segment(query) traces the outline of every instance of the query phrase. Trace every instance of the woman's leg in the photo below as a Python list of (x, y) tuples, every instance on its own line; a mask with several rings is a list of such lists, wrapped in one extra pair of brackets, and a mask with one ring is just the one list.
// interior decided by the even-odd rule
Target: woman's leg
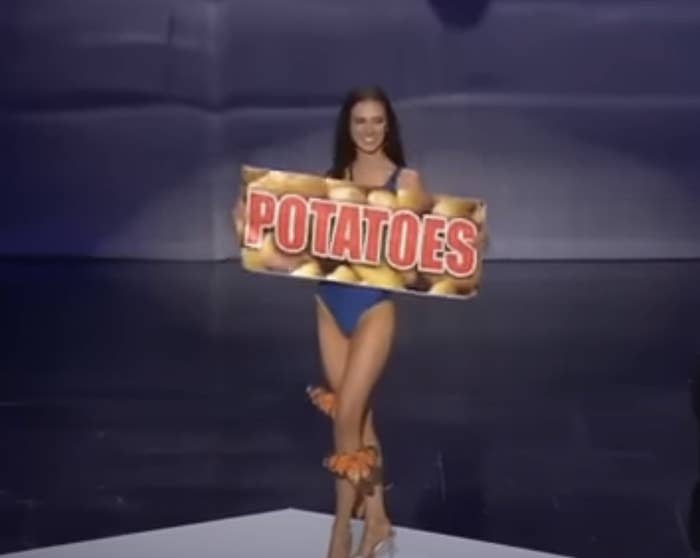
[(382, 525), (389, 524), (389, 521), (385, 506), (384, 493), (384, 480), (383, 473), (384, 467), (384, 462), (381, 444), (376, 433), (375, 427), (373, 423), (373, 414), (371, 409), (369, 409), (366, 416), (363, 431), (363, 445), (376, 447), (379, 454), (378, 459), (379, 475), (373, 487), (373, 491), (364, 497), (363, 508), (365, 518), (368, 523), (374, 523)]
[[(347, 366), (350, 347), (350, 341), (339, 329), (333, 317), (320, 299), (317, 303), (317, 316), (320, 356), (327, 382), (334, 393), (338, 394)], [(358, 491), (347, 481), (343, 479), (336, 480), (337, 510), (329, 551), (329, 556), (342, 556), (345, 551), (349, 535), (349, 517), (347, 513), (348, 500), (352, 499), (351, 509), (358, 501)], [(383, 487), (380, 482), (372, 494), (366, 497), (366, 506), (368, 518), (373, 521), (383, 519), (384, 523), (388, 524), (384, 503)], [(374, 445), (380, 452), (380, 466), (381, 464), (381, 449), (374, 428), (372, 414), (369, 410), (365, 416), (362, 438), (363, 445)], [(361, 506), (364, 502), (360, 498)]]
[[(349, 350), (349, 341), (339, 329), (333, 317), (321, 300), (317, 299), (317, 313), (318, 337), (321, 360), (327, 382), (332, 390), (336, 392), (340, 386)], [(336, 514), (329, 544), (328, 553), (328, 558), (347, 558), (351, 543), (350, 520), (353, 504), (356, 498), (355, 491), (350, 484), (342, 479), (336, 479)]]
[[(326, 380), (333, 393), (337, 393), (340, 387), (347, 363), (350, 341), (340, 330), (331, 314), (321, 300), (317, 300), (317, 317), (319, 346), (321, 361)], [(375, 489), (370, 495), (360, 495), (356, 502), (356, 511), (358, 516), (364, 515), (367, 505), (370, 509), (370, 516), (374, 518), (386, 518), (386, 512), (384, 506), (384, 492), (381, 477)], [(376, 447), (379, 453), (379, 467), (383, 465), (381, 446), (375, 430), (372, 410), (369, 409), (365, 417), (362, 433), (363, 445)]]
[[(365, 430), (371, 427), (373, 440), (366, 440), (379, 446), (373, 427), (371, 415), (368, 411), (368, 401), (372, 391), (384, 370), (393, 342), (395, 323), (394, 305), (392, 301), (382, 301), (366, 311), (360, 320), (351, 339), (344, 372), (340, 386), (336, 391), (336, 412), (334, 424), (334, 434), (337, 452), (354, 452), (366, 444)], [(365, 532), (360, 550), (363, 554), (368, 552), (376, 542), (388, 534), (390, 526), (384, 507), (381, 481), (366, 499)]]

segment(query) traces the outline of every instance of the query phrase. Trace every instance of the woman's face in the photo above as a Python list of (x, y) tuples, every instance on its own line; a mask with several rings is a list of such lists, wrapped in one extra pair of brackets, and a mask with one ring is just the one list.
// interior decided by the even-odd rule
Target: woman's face
[(372, 100), (367, 100), (356, 103), (351, 112), (350, 119), (350, 131), (351, 137), (355, 145), (358, 149), (367, 153), (374, 153), (380, 149), (384, 144), (387, 128), (387, 117), (383, 106), (380, 102)]

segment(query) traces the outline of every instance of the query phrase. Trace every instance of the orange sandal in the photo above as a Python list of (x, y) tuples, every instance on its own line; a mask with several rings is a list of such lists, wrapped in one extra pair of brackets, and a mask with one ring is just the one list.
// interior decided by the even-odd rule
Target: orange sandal
[(322, 387), (309, 386), (306, 391), (313, 405), (317, 407), (321, 412), (331, 417), (335, 417), (336, 402), (336, 398), (334, 393)]
[(348, 479), (352, 484), (357, 485), (363, 482), (370, 482), (376, 471), (378, 460), (378, 454), (376, 449), (372, 446), (366, 446), (355, 452), (347, 453), (336, 453), (331, 455), (324, 460), (323, 465), (332, 473), (340, 477)]

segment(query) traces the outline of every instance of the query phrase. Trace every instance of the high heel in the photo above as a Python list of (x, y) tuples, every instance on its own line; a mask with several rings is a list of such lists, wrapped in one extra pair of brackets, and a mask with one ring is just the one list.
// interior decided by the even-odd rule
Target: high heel
[(351, 558), (393, 558), (396, 551), (396, 532), (392, 529), (388, 535), (377, 543), (374, 546), (371, 550), (369, 555), (365, 555), (358, 553), (354, 554)]

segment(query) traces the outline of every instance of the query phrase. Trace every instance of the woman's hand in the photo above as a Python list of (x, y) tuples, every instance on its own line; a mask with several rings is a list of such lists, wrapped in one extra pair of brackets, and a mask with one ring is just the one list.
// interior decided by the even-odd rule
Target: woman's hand
[(240, 243), (244, 242), (243, 241), (243, 237), (245, 229), (245, 223), (246, 213), (245, 204), (243, 200), (243, 196), (241, 194), (238, 198), (231, 213), (234, 225), (235, 231)]
[(477, 236), (475, 240), (474, 245), (481, 253), (485, 252), (489, 245), (490, 238), (488, 230), (484, 224), (482, 229)]
[[(309, 254), (305, 253), (295, 255), (291, 255), (283, 253), (275, 246), (272, 232), (268, 232), (263, 238), (262, 247), (251, 249), (251, 252), (256, 254), (254, 267), (259, 267), (272, 271), (285, 272), (289, 273), (296, 269), (302, 264), (312, 260)], [(243, 196), (244, 195), (240, 195), (231, 211), (231, 215), (235, 230), (235, 232), (239, 239), (239, 244), (243, 247), (246, 221), (246, 207)]]
[(399, 187), (398, 194), (401, 206), (409, 208), (419, 213), (429, 210), (434, 204), (433, 196), (426, 190), (421, 177), (417, 170), (410, 169), (404, 169), (401, 173), (399, 179)]

